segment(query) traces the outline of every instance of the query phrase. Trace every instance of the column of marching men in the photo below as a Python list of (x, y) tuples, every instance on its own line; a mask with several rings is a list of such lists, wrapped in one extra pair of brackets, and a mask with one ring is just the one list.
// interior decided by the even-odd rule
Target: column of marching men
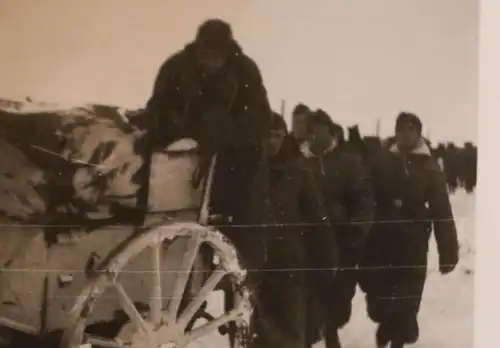
[(427, 250), (432, 231), (437, 242), (441, 274), (448, 274), (458, 263), (458, 242), (447, 189), (447, 179), (432, 152), (430, 144), (422, 136), (422, 122), (413, 113), (401, 113), (396, 119), (393, 137), (370, 153), (344, 141), (344, 130), (323, 110), (312, 110), (301, 104), (294, 109), (292, 131), (289, 135), (283, 118), (271, 110), (264, 82), (257, 64), (247, 56), (234, 37), (229, 23), (214, 18), (200, 25), (193, 41), (167, 59), (159, 70), (146, 111), (150, 121), (149, 134), (158, 146), (165, 146), (179, 138), (190, 137), (199, 143), (202, 156), (200, 174), (206, 173), (213, 154), (218, 155), (213, 188), (212, 211), (230, 222), (222, 231), (231, 239), (242, 256), (255, 290), (254, 338), (252, 345), (257, 348), (309, 347), (323, 337), (328, 348), (341, 347), (338, 332), (350, 320), (352, 299), (358, 284), (365, 293), (368, 316), (378, 324), (374, 346), (398, 348), (417, 341), (419, 334), (417, 317), (427, 272)]

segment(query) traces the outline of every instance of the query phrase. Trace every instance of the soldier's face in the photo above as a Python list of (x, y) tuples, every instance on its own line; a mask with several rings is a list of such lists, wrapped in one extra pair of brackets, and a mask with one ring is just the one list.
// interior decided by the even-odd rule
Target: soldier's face
[(399, 148), (403, 150), (411, 150), (415, 148), (418, 144), (421, 138), (421, 136), (418, 130), (413, 124), (407, 124), (400, 127), (396, 132), (396, 140)]
[(308, 136), (308, 140), (311, 145), (311, 148), (314, 153), (320, 153), (326, 150), (331, 145), (334, 138), (330, 132), (329, 126), (325, 125), (319, 124), (313, 126)]
[(221, 70), (225, 66), (227, 59), (227, 55), (219, 50), (208, 48), (200, 48), (198, 51), (198, 64), (201, 69), (205, 72), (210, 74), (215, 73)]
[(279, 152), (283, 144), (286, 134), (285, 130), (280, 129), (278, 130), (274, 130), (270, 131), (270, 133), (268, 137), (265, 145), (266, 153), (268, 157), (272, 157), (276, 156)]
[(299, 113), (301, 114), (294, 115), (292, 119), (292, 131), (294, 135), (294, 137), (300, 140), (306, 138), (307, 134), (307, 130), (306, 123), (308, 114), (306, 113)]

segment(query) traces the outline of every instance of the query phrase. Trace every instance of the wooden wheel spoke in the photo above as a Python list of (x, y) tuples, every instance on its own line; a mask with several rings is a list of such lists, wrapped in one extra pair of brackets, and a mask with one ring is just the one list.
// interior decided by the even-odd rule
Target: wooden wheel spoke
[(125, 312), (137, 328), (147, 334), (149, 331), (147, 324), (139, 312), (121, 284), (115, 282), (114, 286), (117, 291), (119, 301)]
[(115, 340), (98, 337), (92, 336), (89, 335), (86, 341), (92, 346), (96, 346), (102, 348), (124, 348), (127, 347), (123, 344)]
[(73, 326), (71, 331), (72, 333), (71, 337), (70, 337), (68, 346), (71, 347), (79, 347), (83, 339), (85, 330), (85, 324), (86, 322), (84, 318), (79, 318)]
[(178, 323), (182, 328), (185, 328), (212, 291), (214, 290), (217, 285), (227, 273), (224, 269), (215, 269), (194, 299), (190, 302), (186, 308), (182, 313), (179, 318)]
[[(237, 297), (230, 300), (232, 307), (227, 306), (224, 314), (216, 318), (201, 312), (212, 291), (216, 290), (228, 274), (235, 276), (228, 279), (232, 285), (243, 283), (245, 275), (234, 255), (233, 247), (225, 242), (217, 232), (195, 223), (175, 222), (173, 228), (166, 230), (158, 227), (133, 236), (117, 249), (107, 263), (102, 266), (103, 272), (96, 274), (96, 278), (86, 285), (72, 309), (70, 321), (64, 330), (60, 348), (74, 348), (86, 343), (94, 347), (124, 348), (141, 347), (157, 347), (161, 344), (183, 347), (205, 335), (209, 334), (230, 323), (233, 331), (228, 332), (234, 337), (247, 337), (246, 330), (252, 310), (247, 293), (232, 293)], [(120, 306), (129, 319), (120, 327), (114, 340), (85, 333), (86, 322), (92, 313), (93, 303), (110, 287), (115, 288)], [(119, 274), (124, 272), (128, 263), (134, 271), (139, 266), (150, 270), (141, 274), (141, 284), (145, 280), (149, 286), (139, 289), (140, 284), (133, 284), (128, 294), (123, 284), (116, 281)], [(205, 242), (214, 249), (221, 258), (215, 270), (210, 273), (211, 264), (205, 264), (205, 258), (200, 258), (200, 246)], [(137, 295), (148, 302), (149, 312), (147, 317), (134, 304)], [(193, 329), (192, 325), (199, 313), (208, 321)], [(167, 253), (162, 239), (168, 239), (170, 247), (178, 241), (177, 246), (170, 249), (171, 253)], [(146, 249), (149, 251), (145, 256), (136, 257)], [(169, 274), (164, 273), (163, 267), (169, 269)], [(192, 274), (199, 271), (204, 273), (197, 275)]]
[(243, 311), (243, 307), (239, 307), (217, 318), (194, 329), (190, 332), (185, 334), (181, 340), (182, 342), (181, 346), (185, 345), (192, 341), (197, 339), (204, 335), (208, 334), (216, 329), (221, 326), (231, 321), (235, 320), (241, 315)]
[(162, 319), (163, 299), (163, 295), (161, 279), (161, 269), (162, 253), (163, 245), (160, 237), (152, 247), (152, 264), (153, 268), (150, 300), (149, 307), (150, 308), (149, 317), (150, 322), (154, 325), (160, 325)]
[(201, 243), (200, 237), (196, 236), (190, 238), (187, 243), (187, 249), (183, 257), (181, 268), (177, 276), (169, 303), (165, 319), (167, 323), (175, 323), (177, 319), (178, 310), (187, 284), (190, 276), (192, 267), (197, 256)]

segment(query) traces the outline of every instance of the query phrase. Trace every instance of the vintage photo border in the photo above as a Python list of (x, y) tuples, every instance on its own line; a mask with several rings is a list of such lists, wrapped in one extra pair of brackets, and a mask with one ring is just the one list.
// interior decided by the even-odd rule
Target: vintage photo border
[[(478, 185), (476, 189), (476, 236), (474, 307), (474, 347), (487, 348), (500, 348), (500, 219), (495, 218), (500, 215), (498, 210), (500, 193), (500, 123), (500, 0), (479, 0), (480, 6), (479, 53), (479, 87), (477, 92), (479, 97), (478, 110), (478, 147), (479, 151), (478, 164)], [(446, 0), (456, 2), (456, 6), (460, 6), (460, 0)], [(452, 288), (447, 296), (454, 296)]]
[(498, 154), (500, 147), (500, 139), (498, 135), (500, 128), (500, 34), (500, 0), (480, 0), (480, 31), (479, 98), (479, 127), (478, 148), (480, 148), (478, 160), (478, 178), (476, 214), (477, 246), (476, 257), (474, 341), (474, 346), (478, 348), (500, 347), (500, 281), (499, 277), (500, 239), (500, 226), (498, 217), (498, 198), (500, 194), (499, 180), (500, 176)]

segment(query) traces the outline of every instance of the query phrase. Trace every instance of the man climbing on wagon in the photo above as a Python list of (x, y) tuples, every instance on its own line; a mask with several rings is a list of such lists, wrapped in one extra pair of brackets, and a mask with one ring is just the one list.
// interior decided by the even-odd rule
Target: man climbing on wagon
[(245, 227), (223, 229), (241, 254), (247, 267), (260, 265), (264, 260), (264, 243), (255, 226), (264, 225), (268, 215), (266, 207), (267, 193), (265, 162), (262, 145), (267, 135), (271, 117), (271, 110), (259, 68), (254, 61), (245, 54), (233, 37), (230, 25), (222, 20), (213, 19), (205, 21), (199, 28), (195, 40), (167, 59), (160, 68), (154, 86), (152, 95), (147, 104), (150, 134), (157, 146), (164, 147), (176, 140), (183, 138), (192, 138), (198, 142), (202, 156), (200, 168), (202, 174), (206, 174), (213, 154), (218, 154), (211, 200), (211, 213), (221, 215), (234, 226)]

